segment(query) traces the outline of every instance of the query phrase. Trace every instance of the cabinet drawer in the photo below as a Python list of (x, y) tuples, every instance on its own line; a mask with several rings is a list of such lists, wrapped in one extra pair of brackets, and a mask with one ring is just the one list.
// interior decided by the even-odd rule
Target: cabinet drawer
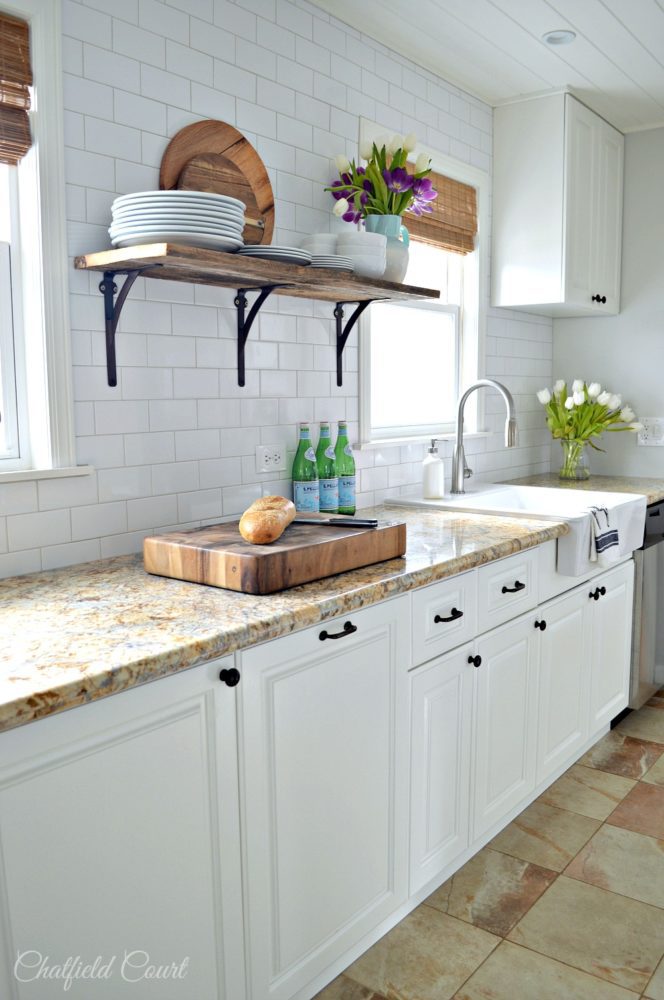
[(413, 593), (412, 619), (413, 623), (412, 644), (412, 658), (414, 666), (420, 664), (474, 638), (477, 633), (477, 576), (475, 570), (423, 588)]
[(537, 573), (538, 549), (532, 549), (482, 567), (478, 571), (478, 614), (479, 634), (487, 631), (537, 606)]

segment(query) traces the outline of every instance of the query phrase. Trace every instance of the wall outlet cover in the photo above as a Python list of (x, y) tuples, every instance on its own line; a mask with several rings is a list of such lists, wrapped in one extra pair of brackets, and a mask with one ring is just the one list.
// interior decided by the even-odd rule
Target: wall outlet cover
[(640, 446), (656, 446), (664, 447), (664, 417), (640, 417), (639, 420), (643, 425), (643, 429), (637, 433), (637, 444)]
[(272, 473), (286, 470), (286, 447), (278, 444), (256, 446), (256, 471), (259, 473)]

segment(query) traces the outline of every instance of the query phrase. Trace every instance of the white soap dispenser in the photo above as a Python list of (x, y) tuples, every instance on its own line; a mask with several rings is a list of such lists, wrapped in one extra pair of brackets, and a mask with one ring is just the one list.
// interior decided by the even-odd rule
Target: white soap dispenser
[(443, 459), (439, 456), (435, 437), (431, 442), (431, 446), (428, 450), (428, 453), (423, 462), (423, 497), (427, 499), (437, 499), (444, 498), (445, 494), (445, 471)]

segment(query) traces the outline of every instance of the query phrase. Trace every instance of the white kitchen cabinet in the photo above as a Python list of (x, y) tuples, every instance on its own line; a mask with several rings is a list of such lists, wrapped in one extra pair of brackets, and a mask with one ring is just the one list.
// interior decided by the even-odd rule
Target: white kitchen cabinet
[(537, 784), (541, 783), (554, 774), (574, 756), (581, 753), (588, 734), (588, 712), (591, 666), (591, 620), (592, 610), (589, 606), (588, 587), (584, 585), (565, 596), (551, 601), (538, 609), (539, 620), (547, 625), (539, 640), (539, 703), (537, 737)]
[(249, 989), (252, 1000), (286, 1000), (309, 983), (402, 904), (408, 896), (408, 774), (410, 597), (397, 598), (243, 652), (240, 657), (243, 678), (238, 690), (241, 709), (241, 760), (248, 944)]
[[(631, 655), (631, 636), (634, 578), (634, 563), (630, 561), (589, 582), (586, 586), (588, 604), (592, 612), (592, 644), (590, 710), (590, 734), (597, 733), (628, 705)], [(590, 598), (598, 591), (598, 599)]]
[(624, 138), (619, 132), (569, 94), (560, 93), (511, 103), (494, 110), (494, 210), (492, 304), (556, 316), (577, 316), (619, 313)]
[(473, 646), (467, 643), (455, 651), (411, 672), (411, 800), (410, 893), (415, 893), (435, 877), (468, 847), (469, 840), (469, 815), (472, 736), (471, 732), (474, 679)]
[[(3, 868), (0, 889), (0, 995), (10, 1000), (47, 1000), (58, 998), (113, 1000), (126, 995), (147, 1000), (189, 1000), (193, 997), (233, 1000), (244, 997), (244, 977), (236, 736), (234, 691), (219, 681), (219, 669), (233, 667), (232, 659), (211, 663), (0, 735), (0, 847)], [(99, 955), (106, 978), (74, 979), (68, 991), (62, 979), (36, 978), (40, 955), (49, 969), (80, 957), (80, 966), (92, 965)], [(165, 978), (149, 978), (150, 966), (163, 966)]]
[(476, 671), (475, 736), (473, 757), (474, 765), (473, 839), (478, 838), (527, 796), (535, 784), (535, 728), (537, 713), (538, 666), (540, 631), (534, 626), (539, 616), (531, 612), (478, 639), (475, 648), (480, 661)]

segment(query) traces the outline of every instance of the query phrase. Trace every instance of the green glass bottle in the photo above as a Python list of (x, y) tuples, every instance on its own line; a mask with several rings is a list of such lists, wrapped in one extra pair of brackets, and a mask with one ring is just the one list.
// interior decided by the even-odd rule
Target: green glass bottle
[(338, 435), (335, 449), (336, 463), (339, 487), (339, 505), (338, 509), (340, 514), (354, 515), (356, 511), (356, 468), (351, 447), (348, 440), (346, 421), (338, 421)]
[(311, 443), (308, 423), (301, 423), (298, 446), (294, 460), (292, 469), (293, 491), (295, 507), (298, 512), (318, 512), (320, 504), (319, 493), (319, 485), (316, 456)]
[(329, 422), (320, 422), (320, 435), (316, 455), (320, 494), (320, 511), (327, 514), (338, 513), (339, 509), (339, 496), (337, 466), (335, 451), (332, 445), (330, 426)]

